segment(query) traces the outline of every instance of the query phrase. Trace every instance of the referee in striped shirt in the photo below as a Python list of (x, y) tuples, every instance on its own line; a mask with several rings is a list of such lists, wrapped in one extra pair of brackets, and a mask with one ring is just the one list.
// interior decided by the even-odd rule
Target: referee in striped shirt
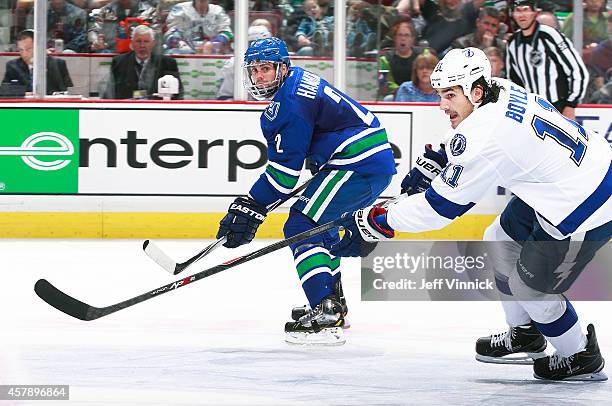
[(568, 39), (556, 29), (546, 25), (539, 24), (536, 19), (538, 13), (535, 0), (511, 0), (512, 16), (520, 29), (515, 32), (510, 39), (507, 47), (506, 64), (508, 79), (524, 87), (529, 91), (543, 96), (553, 104), (559, 112), (568, 118), (575, 119), (575, 108), (580, 99), (584, 96), (589, 78), (588, 72), (580, 56)]

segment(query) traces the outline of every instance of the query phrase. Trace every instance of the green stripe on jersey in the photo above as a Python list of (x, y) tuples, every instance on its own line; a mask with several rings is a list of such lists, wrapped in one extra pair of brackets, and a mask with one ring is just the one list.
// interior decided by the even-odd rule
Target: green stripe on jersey
[(323, 189), (316, 198), (315, 202), (313, 204), (306, 214), (308, 217), (313, 218), (317, 212), (332, 190), (340, 180), (344, 177), (347, 172), (346, 170), (338, 170), (336, 174), (332, 178)]
[(333, 158), (345, 158), (353, 156), (358, 155), (371, 148), (378, 145), (388, 142), (386, 131), (383, 128), (383, 130), (372, 134), (365, 137), (356, 142), (353, 143), (342, 151), (336, 154), (335, 154)]
[(300, 262), (296, 267), (298, 272), (299, 277), (301, 278), (307, 273), (311, 270), (320, 267), (330, 267), (331, 259), (329, 255), (325, 253), (317, 253)]
[(332, 259), (330, 264), (330, 268), (332, 271), (336, 269), (340, 266), (340, 263), (341, 257), (337, 257), (337, 258)]
[(293, 189), (298, 181), (299, 177), (286, 174), (274, 168), (270, 164), (266, 168), (266, 172), (271, 176), (282, 186), (288, 189)]

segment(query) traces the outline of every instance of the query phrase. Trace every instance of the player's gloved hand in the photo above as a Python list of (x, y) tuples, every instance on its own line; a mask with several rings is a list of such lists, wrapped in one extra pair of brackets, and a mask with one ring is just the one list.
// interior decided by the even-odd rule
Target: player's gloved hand
[(424, 192), (430, 187), (432, 180), (447, 166), (448, 160), (443, 144), (437, 152), (433, 150), (431, 144), (425, 145), (425, 152), (423, 156), (417, 158), (416, 165), (410, 171), (403, 180), (401, 184), (401, 193), (406, 193), (409, 195)]
[(218, 239), (227, 235), (227, 240), (223, 245), (229, 248), (234, 248), (252, 241), (260, 224), (266, 219), (267, 209), (259, 204), (249, 197), (237, 197), (234, 201), (228, 208), (228, 212), (222, 220), (221, 219), (219, 230), (216, 237)]
[(386, 240), (394, 237), (395, 233), (393, 229), (387, 224), (386, 218), (387, 210), (384, 208), (375, 206), (343, 214), (341, 218), (344, 231), (344, 235), (342, 240), (332, 246), (329, 252), (335, 256), (346, 257), (367, 256), (372, 252), (379, 241)]

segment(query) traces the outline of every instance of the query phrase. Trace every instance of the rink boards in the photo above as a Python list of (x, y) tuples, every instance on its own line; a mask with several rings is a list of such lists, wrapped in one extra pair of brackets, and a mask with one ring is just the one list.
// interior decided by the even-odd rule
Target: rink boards
[[(0, 237), (123, 238), (212, 238), (217, 230), (217, 225), (227, 206), (238, 195), (245, 194), (264, 169), (266, 161), (266, 145), (259, 126), (259, 117), (266, 103), (157, 103), (153, 102), (107, 103), (88, 102), (68, 103), (0, 102), (0, 115), (4, 126), (0, 148)], [(445, 115), (434, 104), (369, 104), (387, 130), (395, 154), (398, 174), (382, 196), (392, 196), (399, 193), (401, 180), (426, 143), (437, 144), (449, 128)], [(494, 189), (468, 214), (445, 229), (434, 232), (402, 236), (406, 238), (442, 239), (480, 239), (484, 229), (504, 206), (509, 197), (503, 189)], [(609, 137), (612, 123), (612, 106), (583, 106), (576, 111), (584, 125)], [(271, 213), (258, 234), (258, 238), (280, 238), (289, 203)], [(301, 182), (311, 175), (304, 171)]]

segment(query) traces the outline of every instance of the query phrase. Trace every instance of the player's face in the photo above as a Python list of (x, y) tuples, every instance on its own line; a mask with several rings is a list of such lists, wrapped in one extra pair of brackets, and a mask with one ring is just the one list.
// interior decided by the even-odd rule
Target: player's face
[(440, 105), (440, 109), (444, 111), (449, 117), (452, 129), (454, 129), (473, 112), (474, 106), (464, 94), (461, 88), (457, 86), (452, 88), (438, 89), (437, 91), (441, 98)]
[(512, 12), (512, 16), (518, 25), (522, 29), (528, 29), (534, 22), (536, 18), (538, 13), (529, 6), (519, 6), (514, 8)]
[[(249, 70), (252, 82), (260, 88), (265, 88), (267, 84), (273, 82), (276, 78), (276, 72), (275, 65), (271, 62), (260, 62), (262, 63), (257, 63), (251, 66)], [(281, 70), (281, 74), (284, 75), (287, 69), (283, 63), (280, 68)]]

